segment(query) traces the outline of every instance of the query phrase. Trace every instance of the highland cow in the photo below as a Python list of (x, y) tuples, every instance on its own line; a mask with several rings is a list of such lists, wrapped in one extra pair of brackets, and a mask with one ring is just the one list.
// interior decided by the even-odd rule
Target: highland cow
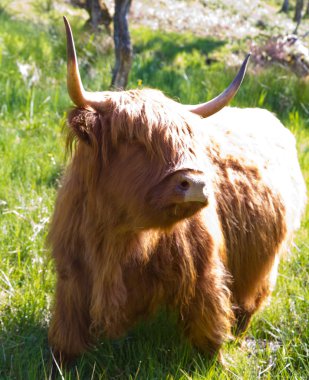
[(57, 271), (57, 285), (54, 311), (49, 331), (49, 341), (52, 349), (66, 360), (80, 354), (93, 344), (99, 333), (114, 339), (124, 334), (141, 319), (154, 314), (159, 306), (165, 305), (179, 315), (179, 322), (186, 337), (200, 350), (211, 355), (218, 353), (221, 345), (234, 332), (239, 334), (246, 330), (251, 317), (269, 296), (275, 284), (279, 259), (288, 248), (294, 232), (298, 227), (306, 199), (304, 182), (299, 168), (294, 137), (270, 112), (258, 109), (223, 108), (235, 94), (245, 73), (247, 58), (232, 84), (218, 97), (202, 105), (184, 106), (168, 98), (157, 90), (145, 89), (91, 93), (84, 90), (80, 79), (73, 40), (68, 22), (65, 20), (68, 43), (68, 91), (77, 108), (70, 112), (68, 119), (70, 147), (76, 142), (71, 164), (66, 170), (58, 196), (48, 238), (52, 249)]

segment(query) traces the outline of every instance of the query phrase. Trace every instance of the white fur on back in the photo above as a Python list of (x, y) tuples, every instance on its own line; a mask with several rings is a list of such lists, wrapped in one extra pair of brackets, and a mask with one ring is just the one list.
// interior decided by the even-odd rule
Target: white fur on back
[(286, 210), (286, 218), (288, 230), (292, 233), (293, 230), (299, 228), (301, 216), (304, 210), (306, 202), (306, 187), (300, 169), (298, 161), (296, 148), (295, 139), (291, 132), (286, 128), (282, 124), (272, 113), (266, 110), (257, 108), (250, 108), (244, 109), (227, 107), (216, 114), (202, 121), (202, 133), (206, 133), (209, 137), (211, 141), (219, 147), (221, 157), (232, 157), (249, 166), (257, 167), (261, 175), (261, 179), (276, 193), (280, 195), (284, 203)]

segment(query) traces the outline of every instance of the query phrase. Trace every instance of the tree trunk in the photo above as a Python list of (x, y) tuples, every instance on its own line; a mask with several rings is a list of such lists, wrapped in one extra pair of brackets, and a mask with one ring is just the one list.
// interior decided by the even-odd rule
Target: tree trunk
[(116, 59), (111, 86), (112, 87), (118, 89), (124, 89), (127, 85), (129, 73), (131, 68), (133, 56), (132, 48), (131, 44), (127, 18), (131, 3), (131, 0), (115, 0), (114, 27), (114, 32), (115, 54)]
[(296, 3), (295, 13), (294, 17), (294, 21), (299, 25), (301, 21), (302, 15), (302, 10), (304, 5), (304, 1), (302, 0), (297, 0)]
[(103, 24), (108, 32), (111, 33), (110, 27), (112, 20), (112, 18), (104, 1), (102, 0), (71, 0), (72, 4), (78, 6), (87, 10), (89, 14), (90, 18), (87, 22), (97, 31), (99, 26)]
[(94, 27), (92, 28), (97, 29), (101, 21), (101, 10), (100, 5), (98, 0), (87, 0), (87, 9), (90, 15), (90, 24)]
[(289, 9), (289, 0), (284, 0), (282, 7), (280, 11), (280, 12), (284, 12), (287, 13)]
[(106, 6), (105, 2), (101, 0), (100, 3), (102, 18), (102, 22), (108, 32), (111, 33), (111, 28), (112, 18), (110, 14), (107, 6)]

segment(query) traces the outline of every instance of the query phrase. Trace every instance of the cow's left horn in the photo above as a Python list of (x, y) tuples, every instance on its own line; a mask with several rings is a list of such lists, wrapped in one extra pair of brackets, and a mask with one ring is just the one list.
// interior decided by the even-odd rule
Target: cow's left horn
[(90, 106), (96, 109), (100, 106), (102, 99), (102, 92), (89, 92), (84, 90), (80, 76), (76, 55), (74, 41), (70, 25), (66, 17), (63, 17), (65, 25), (67, 40), (67, 87), (70, 97), (74, 104), (80, 107), (85, 107)]
[(220, 110), (228, 104), (236, 94), (241, 84), (245, 74), (249, 58), (251, 54), (249, 53), (246, 57), (239, 71), (233, 81), (226, 90), (219, 95), (213, 99), (205, 103), (194, 105), (187, 106), (188, 110), (201, 116), (205, 118), (214, 114)]

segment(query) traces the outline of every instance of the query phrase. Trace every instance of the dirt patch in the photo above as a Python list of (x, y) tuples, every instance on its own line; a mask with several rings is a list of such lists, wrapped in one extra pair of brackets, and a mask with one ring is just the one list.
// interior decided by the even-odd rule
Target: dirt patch
[[(221, 39), (230, 40), (236, 40), (249, 38), (253, 39), (257, 37), (261, 34), (276, 32), (278, 34), (291, 34), (295, 28), (295, 23), (291, 20), (283, 13), (278, 13), (278, 8), (267, 5), (265, 2), (258, 0), (244, 0), (240, 1), (228, 0), (197, 0), (187, 1), (161, 0), (157, 1), (143, 0), (134, 0), (132, 4), (131, 19), (131, 23), (144, 25), (154, 29), (181, 32), (189, 31), (201, 36), (210, 36)], [(308, 21), (304, 20), (299, 30), (300, 34), (305, 33), (308, 29)]]

